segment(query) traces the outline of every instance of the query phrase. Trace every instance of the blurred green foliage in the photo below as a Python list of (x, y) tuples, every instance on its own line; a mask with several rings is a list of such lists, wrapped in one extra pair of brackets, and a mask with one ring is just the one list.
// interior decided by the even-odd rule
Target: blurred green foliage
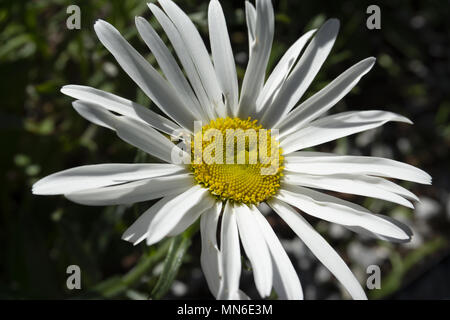
[[(144, 245), (134, 247), (120, 239), (122, 232), (151, 204), (141, 204), (130, 207), (84, 207), (69, 202), (62, 197), (39, 197), (31, 195), (31, 186), (37, 179), (54, 172), (79, 165), (112, 162), (149, 161), (146, 157), (121, 141), (112, 133), (88, 123), (71, 109), (71, 99), (58, 92), (64, 84), (83, 84), (112, 92), (153, 108), (152, 104), (117, 65), (112, 57), (97, 40), (93, 28), (95, 20), (104, 19), (116, 26), (122, 33), (151, 63), (156, 64), (138, 35), (134, 23), (134, 16), (145, 16), (161, 33), (144, 0), (102, 0), (90, 1), (50, 0), (28, 1), (3, 0), (0, 4), (0, 89), (2, 100), (0, 119), (2, 154), (0, 166), (3, 171), (0, 195), (0, 241), (2, 245), (0, 252), (0, 298), (163, 298), (169, 289), (168, 285), (177, 277), (188, 285), (188, 295), (192, 297), (210, 297), (204, 279), (194, 275), (199, 266), (199, 238), (192, 230), (178, 237), (149, 248)], [(330, 16), (341, 20), (341, 32), (332, 52), (308, 94), (314, 93), (351, 65), (368, 56), (378, 57), (377, 65), (346, 98), (335, 107), (334, 112), (361, 109), (385, 109), (405, 115), (415, 122), (414, 126), (391, 124), (376, 133), (368, 145), (359, 137), (340, 140), (321, 149), (352, 153), (356, 147), (366, 155), (382, 150), (397, 160), (404, 161), (427, 170), (434, 178), (433, 187), (411, 186), (414, 193), (435, 199), (441, 206), (440, 216), (432, 222), (432, 232), (425, 235), (426, 240), (441, 242), (420, 251), (419, 259), (409, 258), (412, 253), (400, 246), (390, 246), (394, 261), (386, 267), (392, 271), (386, 293), (377, 293), (373, 297), (382, 297), (401, 289), (402, 282), (396, 283), (400, 271), (402, 281), (409, 277), (397, 268), (404, 257), (409, 269), (424, 267), (420, 263), (427, 257), (448, 248), (449, 224), (444, 215), (449, 190), (450, 88), (449, 2), (444, 0), (416, 1), (379, 1), (382, 15), (382, 30), (367, 30), (366, 23), (368, 1), (275, 1), (276, 19), (276, 33), (270, 64), (270, 69), (289, 46), (306, 30), (319, 26)], [(241, 80), (245, 69), (247, 46), (243, 1), (222, 1), (226, 16)], [(182, 0), (177, 2), (195, 21), (207, 41), (207, 1)], [(71, 292), (65, 287), (67, 265), (78, 264), (82, 271), (82, 292)], [(72, 4), (80, 5), (82, 15), (81, 30), (67, 30), (66, 25), (66, 8)], [(398, 211), (398, 207), (368, 199), (363, 203), (375, 211), (388, 214)], [(334, 245), (343, 251), (349, 241), (335, 241)], [(348, 199), (362, 203), (362, 199), (345, 195)], [(283, 231), (281, 237), (292, 237), (292, 233)], [(410, 210), (403, 215), (414, 220)]]

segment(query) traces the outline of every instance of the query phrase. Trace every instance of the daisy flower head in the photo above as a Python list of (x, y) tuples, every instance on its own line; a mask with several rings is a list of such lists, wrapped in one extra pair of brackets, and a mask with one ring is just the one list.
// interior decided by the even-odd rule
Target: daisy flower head
[(127, 204), (160, 199), (139, 217), (124, 233), (123, 239), (136, 244), (145, 240), (149, 246), (165, 238), (179, 234), (199, 219), (202, 245), (201, 265), (211, 293), (218, 299), (244, 299), (249, 297), (239, 288), (241, 269), (241, 253), (247, 257), (252, 267), (256, 288), (262, 298), (268, 297), (274, 289), (280, 299), (303, 299), (302, 287), (295, 269), (268, 221), (260, 210), (261, 206), (270, 206), (341, 283), (354, 299), (366, 299), (364, 290), (342, 259), (302, 215), (308, 215), (341, 225), (356, 232), (391, 241), (409, 241), (412, 233), (407, 227), (390, 218), (372, 213), (363, 207), (316, 190), (320, 189), (377, 198), (412, 208), (417, 196), (390, 180), (395, 179), (430, 184), (432, 179), (427, 173), (410, 165), (389, 159), (365, 156), (347, 156), (302, 150), (353, 134), (378, 127), (390, 121), (412, 123), (407, 118), (390, 112), (374, 110), (356, 111), (325, 115), (335, 104), (343, 98), (374, 65), (375, 58), (367, 58), (350, 67), (329, 84), (306, 100), (301, 99), (329, 54), (338, 35), (339, 23), (336, 19), (327, 20), (318, 30), (312, 30), (303, 35), (287, 50), (266, 80), (266, 71), (274, 35), (274, 14), (271, 0), (256, 0), (255, 6), (247, 1), (245, 7), (249, 44), (249, 59), (240, 90), (234, 59), (223, 11), (218, 0), (211, 0), (208, 9), (210, 53), (190, 18), (172, 0), (159, 0), (159, 5), (149, 4), (149, 8), (166, 34), (175, 53), (176, 58), (145, 18), (136, 17), (136, 26), (141, 37), (157, 60), (161, 74), (131, 46), (111, 24), (99, 20), (94, 24), (97, 36), (123, 69), (165, 116), (156, 113), (136, 103), (107, 92), (80, 85), (65, 85), (61, 91), (74, 99), (73, 107), (83, 117), (97, 125), (113, 130), (123, 140), (158, 159), (164, 163), (87, 165), (58, 172), (42, 179), (33, 186), (33, 193), (43, 195), (61, 194), (77, 203), (94, 206)]

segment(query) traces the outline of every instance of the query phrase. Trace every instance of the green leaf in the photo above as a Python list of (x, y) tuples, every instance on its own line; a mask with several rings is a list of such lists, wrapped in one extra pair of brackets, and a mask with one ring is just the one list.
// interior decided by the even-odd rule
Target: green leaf
[(170, 242), (165, 241), (156, 249), (152, 248), (140, 258), (139, 262), (128, 273), (123, 276), (114, 276), (96, 285), (88, 294), (99, 294), (103, 297), (110, 298), (115, 297), (125, 292), (130, 288), (136, 285), (141, 280), (144, 275), (149, 273), (157, 262), (161, 261), (168, 249)]
[(163, 269), (161, 274), (151, 294), (153, 299), (160, 299), (167, 293), (176, 277), (179, 269), (181, 265), (186, 252), (189, 247), (191, 243), (190, 234), (189, 229), (186, 232), (172, 239), (168, 254), (165, 259)]

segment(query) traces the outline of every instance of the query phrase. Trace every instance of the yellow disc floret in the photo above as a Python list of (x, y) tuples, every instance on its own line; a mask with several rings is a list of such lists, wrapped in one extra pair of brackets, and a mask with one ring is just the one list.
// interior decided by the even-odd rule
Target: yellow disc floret
[(268, 199), (276, 193), (280, 186), (283, 168), (283, 162), (282, 151), (271, 130), (263, 129), (261, 125), (257, 125), (257, 120), (233, 118), (228, 117), (216, 119), (205, 125), (195, 133), (191, 147), (193, 159), (191, 166), (196, 181), (209, 190), (211, 194), (223, 200), (229, 200), (250, 205), (259, 203)]

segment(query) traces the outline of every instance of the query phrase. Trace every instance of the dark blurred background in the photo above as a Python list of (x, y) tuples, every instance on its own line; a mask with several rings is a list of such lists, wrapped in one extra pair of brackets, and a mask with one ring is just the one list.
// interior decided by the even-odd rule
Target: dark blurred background
[[(92, 125), (77, 115), (71, 107), (71, 99), (58, 92), (64, 84), (84, 84), (112, 92), (155, 109), (153, 105), (120, 68), (96, 38), (92, 24), (100, 18), (112, 23), (152, 64), (156, 62), (137, 34), (133, 18), (139, 15), (148, 18), (157, 31), (163, 34), (143, 0), (100, 0), (94, 1), (50, 0), (28, 1), (2, 0), (0, 4), (0, 139), (2, 148), (0, 202), (0, 299), (103, 298), (130, 299), (166, 298), (211, 298), (199, 267), (200, 242), (194, 228), (176, 239), (168, 239), (157, 246), (132, 245), (120, 239), (122, 232), (151, 204), (143, 203), (130, 207), (87, 207), (74, 204), (61, 197), (40, 197), (31, 195), (31, 185), (38, 179), (54, 172), (80, 165), (113, 162), (149, 161), (144, 156), (116, 137), (114, 133)], [(336, 17), (341, 21), (341, 31), (331, 54), (308, 92), (310, 96), (353, 64), (369, 56), (377, 57), (376, 67), (332, 111), (381, 109), (397, 112), (413, 120), (414, 126), (396, 123), (316, 148), (321, 151), (390, 157), (420, 167), (433, 175), (433, 186), (424, 186), (404, 183), (422, 199), (415, 211), (382, 201), (341, 194), (344, 198), (364, 205), (375, 212), (390, 215), (411, 226), (415, 234), (411, 243), (398, 245), (357, 236), (336, 225), (309, 219), (339, 252), (364, 285), (367, 265), (378, 264), (382, 271), (381, 290), (366, 290), (369, 297), (375, 299), (450, 299), (450, 190), (449, 186), (450, 104), (450, 2), (445, 0), (413, 1), (369, 1), (281, 0), (274, 2), (276, 17), (275, 39), (269, 68), (273, 67), (286, 49), (307, 30), (321, 25), (327, 18)], [(347, 299), (346, 293), (285, 225), (274, 215), (269, 215), (270, 222), (281, 238), (299, 273), (307, 299)], [(245, 69), (248, 45), (243, 1), (221, 1), (226, 16), (241, 81)], [(192, 17), (207, 42), (207, 1), (175, 1)], [(82, 272), (82, 289), (69, 291), (66, 286), (68, 265), (79, 265)], [(381, 7), (381, 30), (368, 30), (366, 9), (371, 3)], [(76, 3), (81, 9), (81, 30), (68, 30), (66, 7)], [(251, 272), (246, 270), (242, 278), (242, 288), (256, 298)]]

